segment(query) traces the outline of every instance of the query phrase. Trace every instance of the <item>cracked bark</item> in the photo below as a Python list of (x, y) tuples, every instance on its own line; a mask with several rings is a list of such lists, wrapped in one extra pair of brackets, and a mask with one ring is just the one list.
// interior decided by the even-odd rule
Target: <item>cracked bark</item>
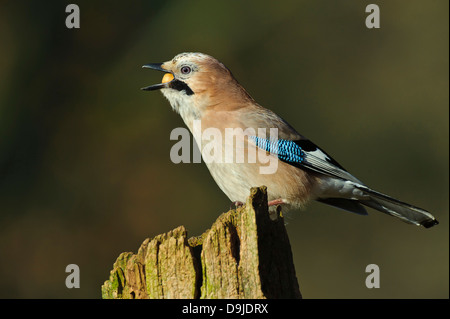
[(282, 216), (277, 216), (275, 220), (270, 220), (267, 204), (267, 193), (265, 187), (251, 188), (251, 193), (245, 205), (221, 215), (208, 231), (200, 236), (188, 238), (186, 229), (182, 226), (166, 233), (144, 241), (136, 254), (128, 252), (122, 253), (115, 262), (109, 278), (102, 287), (102, 298), (144, 299), (149, 298), (161, 298), (165, 299), (186, 298), (301, 298), (289, 241)]

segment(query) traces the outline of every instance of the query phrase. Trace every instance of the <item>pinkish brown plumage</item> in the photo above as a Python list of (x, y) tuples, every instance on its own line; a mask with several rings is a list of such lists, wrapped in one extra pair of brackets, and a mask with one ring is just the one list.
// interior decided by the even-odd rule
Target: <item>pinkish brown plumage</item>
[[(423, 209), (404, 203), (371, 189), (349, 173), (326, 153), (300, 134), (284, 120), (273, 112), (259, 105), (245, 90), (222, 63), (208, 55), (200, 53), (181, 53), (168, 62), (144, 65), (144, 67), (159, 70), (172, 75), (164, 77), (163, 83), (143, 88), (145, 90), (160, 90), (169, 101), (172, 107), (182, 118), (192, 133), (202, 153), (203, 158), (212, 176), (220, 188), (232, 202), (245, 202), (251, 187), (266, 185), (268, 190), (268, 198), (271, 203), (288, 208), (299, 208), (311, 200), (316, 200), (341, 209), (360, 214), (367, 214), (364, 205), (413, 224), (430, 227), (438, 223), (432, 215)], [(273, 163), (275, 169), (267, 173), (272, 167)], [(275, 137), (268, 133), (276, 132)], [(226, 132), (232, 133), (230, 139)]]

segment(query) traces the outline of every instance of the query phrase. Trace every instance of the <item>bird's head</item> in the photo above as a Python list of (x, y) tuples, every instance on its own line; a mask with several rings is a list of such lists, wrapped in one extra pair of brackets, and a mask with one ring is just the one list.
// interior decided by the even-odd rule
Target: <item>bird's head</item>
[(231, 73), (223, 64), (211, 56), (201, 53), (182, 53), (175, 56), (172, 60), (162, 63), (145, 64), (142, 68), (147, 68), (165, 72), (161, 83), (141, 88), (147, 91), (160, 90), (169, 101), (174, 110), (178, 112), (186, 122), (194, 119), (200, 119), (205, 111), (214, 107), (231, 107), (239, 99), (251, 99), (244, 89), (240, 86)]

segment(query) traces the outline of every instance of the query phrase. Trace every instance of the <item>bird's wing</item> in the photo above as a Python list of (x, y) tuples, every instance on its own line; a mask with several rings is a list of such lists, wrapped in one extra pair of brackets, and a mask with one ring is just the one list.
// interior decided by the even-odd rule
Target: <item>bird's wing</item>
[(313, 143), (300, 134), (285, 120), (273, 112), (258, 105), (253, 104), (242, 114), (238, 117), (243, 121), (243, 126), (257, 128), (277, 128), (277, 135), (275, 139), (271, 136), (257, 136), (249, 137), (258, 147), (278, 156), (279, 159), (294, 166), (304, 169), (308, 169), (329, 176), (347, 181), (355, 182), (363, 185), (363, 183), (345, 170), (339, 163)]
[(250, 136), (249, 139), (253, 141), (256, 145), (258, 147), (277, 156), (280, 160), (294, 166), (304, 169), (308, 169), (332, 177), (344, 180), (358, 183), (363, 185), (362, 182), (346, 171), (339, 163), (309, 140), (305, 139), (294, 140), (280, 139), (273, 140), (256, 136)]

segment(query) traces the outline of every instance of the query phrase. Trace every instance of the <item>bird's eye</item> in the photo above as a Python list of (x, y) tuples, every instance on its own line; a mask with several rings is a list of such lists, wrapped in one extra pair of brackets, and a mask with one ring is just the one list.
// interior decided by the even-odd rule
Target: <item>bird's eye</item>
[(184, 74), (189, 74), (191, 72), (191, 68), (188, 66), (183, 66), (181, 69), (181, 73)]

